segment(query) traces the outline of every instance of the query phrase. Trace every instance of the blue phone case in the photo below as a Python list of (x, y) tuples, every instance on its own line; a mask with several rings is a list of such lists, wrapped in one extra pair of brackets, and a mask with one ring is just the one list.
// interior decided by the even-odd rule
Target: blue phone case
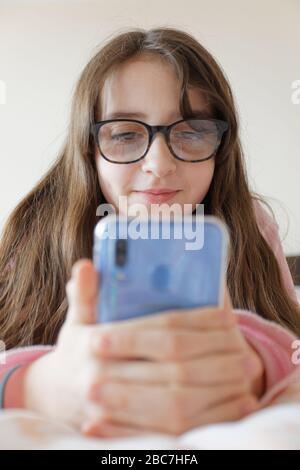
[[(112, 216), (107, 216), (100, 221), (95, 228), (94, 235), (93, 261), (96, 269), (100, 274), (100, 286), (97, 304), (97, 321), (103, 323), (113, 321), (118, 321), (160, 312), (171, 309), (178, 309), (209, 306), (217, 306), (222, 304), (227, 265), (228, 233), (224, 224), (213, 216), (203, 217), (202, 223), (203, 227), (204, 243), (201, 249), (186, 250), (186, 244), (191, 241), (184, 236), (179, 239), (175, 238), (176, 221), (171, 222), (170, 239), (165, 239), (162, 235), (162, 221), (156, 221), (159, 238), (135, 239), (123, 235), (128, 228), (129, 219), (116, 218)], [(108, 236), (109, 226), (114, 223), (117, 229), (114, 237)], [(190, 218), (191, 230), (195, 227), (195, 218)], [(149, 220), (141, 223), (149, 224)]]

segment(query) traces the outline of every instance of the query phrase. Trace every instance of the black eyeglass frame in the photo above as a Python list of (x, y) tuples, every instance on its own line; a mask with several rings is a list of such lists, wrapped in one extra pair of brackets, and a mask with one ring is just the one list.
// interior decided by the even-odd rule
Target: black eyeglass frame
[[(168, 147), (171, 153), (177, 160), (194, 163), (206, 161), (214, 157), (220, 145), (223, 135), (228, 129), (228, 124), (226, 121), (212, 118), (199, 118), (195, 117), (193, 118), (188, 118), (179, 120), (167, 126), (159, 125), (153, 126), (139, 120), (122, 118), (99, 121), (91, 125), (91, 132), (95, 142), (100, 152), (104, 159), (112, 163), (119, 164), (129, 164), (137, 162), (143, 159), (148, 152), (153, 140), (154, 136), (159, 132), (163, 133)], [(143, 125), (147, 129), (148, 135), (148, 145), (143, 155), (137, 159), (126, 162), (118, 162), (110, 159), (103, 154), (98, 137), (99, 129), (104, 125), (111, 122), (118, 122), (123, 121), (134, 122)], [(172, 148), (170, 141), (170, 132), (173, 127), (182, 122), (189, 121), (194, 120), (210, 121), (215, 123), (218, 131), (218, 140), (215, 148), (212, 154), (204, 159), (192, 160), (183, 159), (176, 155)]]

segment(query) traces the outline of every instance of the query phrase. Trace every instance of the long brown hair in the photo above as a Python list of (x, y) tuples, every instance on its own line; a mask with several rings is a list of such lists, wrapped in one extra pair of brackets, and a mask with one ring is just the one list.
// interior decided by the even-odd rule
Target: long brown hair
[(148, 30), (138, 29), (124, 31), (109, 39), (92, 58), (82, 72), (74, 93), (67, 136), (59, 154), (49, 170), (15, 208), (5, 224), (0, 244), (0, 339), (5, 342), (7, 348), (35, 344), (54, 344), (67, 311), (65, 285), (70, 276), (72, 264), (78, 259), (84, 257), (92, 258), (93, 228), (99, 219), (96, 215), (97, 206), (105, 201), (99, 185), (94, 155), (94, 145), (90, 130), (101, 101), (101, 92), (106, 78), (123, 62), (141, 53), (155, 54), (173, 66), (181, 85), (180, 109), (183, 116), (192, 115), (187, 95), (187, 85), (197, 86), (209, 101), (215, 117), (226, 120), (230, 125), (218, 151), (213, 179), (204, 201), (206, 213), (217, 215), (228, 225), (231, 241), (231, 246), (227, 277), (228, 285), (234, 307), (252, 310), (264, 317), (285, 326), (300, 335), (299, 307), (291, 300), (283, 285), (277, 260), (259, 230), (252, 202), (262, 198), (250, 191), (246, 175), (244, 160), (238, 134), (238, 120), (231, 88), (221, 68), (209, 52), (190, 34), (173, 28), (162, 27)]

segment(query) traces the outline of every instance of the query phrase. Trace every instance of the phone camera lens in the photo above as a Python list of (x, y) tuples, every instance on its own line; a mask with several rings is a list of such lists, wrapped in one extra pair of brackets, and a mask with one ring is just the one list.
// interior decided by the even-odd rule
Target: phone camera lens
[(116, 243), (116, 265), (119, 266), (123, 266), (126, 264), (127, 250), (127, 241), (124, 239), (118, 239)]

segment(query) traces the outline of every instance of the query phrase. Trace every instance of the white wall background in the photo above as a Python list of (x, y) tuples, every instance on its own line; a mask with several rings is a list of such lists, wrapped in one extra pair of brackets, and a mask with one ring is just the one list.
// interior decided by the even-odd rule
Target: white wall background
[(300, 106), (292, 103), (292, 82), (300, 79), (300, 0), (185, 0), (59, 0), (0, 0), (0, 79), (6, 83), (6, 104), (0, 104), (0, 227), (14, 206), (31, 188), (53, 160), (65, 134), (72, 91), (81, 70), (104, 38), (126, 27), (174, 26), (185, 29), (196, 36), (214, 55), (223, 67), (232, 85), (242, 122), (242, 136), (252, 188), (267, 196), (275, 211), (280, 226), (285, 252), (291, 255), (300, 251)]

